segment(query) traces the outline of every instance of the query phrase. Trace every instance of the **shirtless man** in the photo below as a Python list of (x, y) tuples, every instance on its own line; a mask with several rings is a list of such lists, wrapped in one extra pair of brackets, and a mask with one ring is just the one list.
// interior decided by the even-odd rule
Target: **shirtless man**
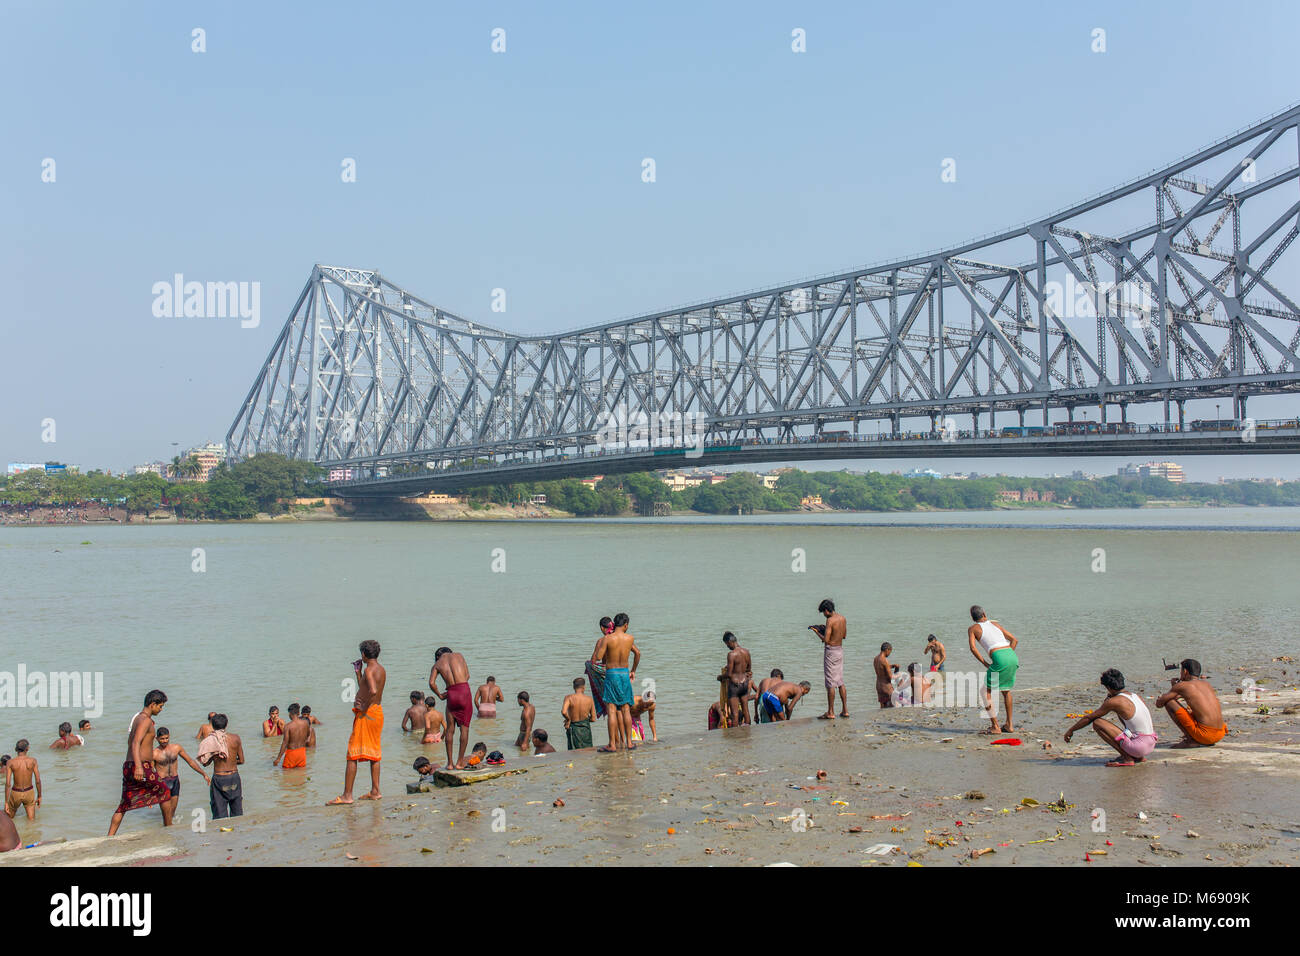
[(538, 756), (546, 754), (555, 753), (556, 749), (549, 742), (549, 736), (545, 730), (541, 729), (534, 730), (531, 736), (534, 752), (534, 756)]
[(1201, 677), (1201, 664), (1193, 658), (1181, 661), (1179, 678), (1171, 680), (1171, 689), (1156, 700), (1156, 706), (1164, 708), (1182, 732), (1183, 738), (1170, 748), (1185, 749), (1212, 746), (1225, 737), (1227, 730), (1218, 696), (1208, 681)]
[(748, 650), (739, 645), (738, 640), (732, 632), (728, 631), (723, 634), (723, 640), (728, 649), (728, 654), (726, 664), (728, 704), (732, 727), (749, 723), (748, 711), (744, 705), (749, 694), (752, 677), (752, 660)]
[(425, 699), (426, 709), (422, 744), (436, 744), (442, 742), (444, 731), (446, 727), (443, 715), (438, 711), (436, 698), (427, 695)]
[(84, 745), (84, 739), (80, 735), (72, 733), (72, 725), (68, 722), (64, 722), (58, 727), (59, 738), (50, 745), (50, 749), (61, 749), (65, 750), (74, 747)]
[(213, 771), (210, 786), (210, 807), (213, 819), (242, 816), (242, 781), (237, 768), (245, 762), (241, 738), (236, 734), (227, 730), (228, 720), (225, 714), (215, 713), (211, 720), (214, 731), (224, 731), (226, 738), (226, 754), (214, 756), (211, 766)]
[(893, 699), (893, 684), (891, 667), (888, 659), (892, 649), (892, 644), (886, 642), (881, 645), (880, 653), (874, 658), (873, 663), (879, 704), (882, 709), (894, 706)]
[(212, 735), (213, 731), (211, 720), (215, 716), (215, 712), (209, 712), (207, 716), (207, 721), (201, 725), (195, 735), (196, 740), (201, 741)]
[(946, 649), (934, 634), (930, 634), (922, 652), (930, 654), (931, 658), (929, 672), (943, 672), (945, 668), (946, 654)]
[(268, 711), (268, 718), (262, 722), (262, 731), (264, 737), (282, 735), (284, 731), (285, 722), (280, 716), (279, 708), (275, 706), (271, 706)]
[(520, 731), (515, 744), (521, 751), (526, 752), (530, 745), (532, 725), (535, 719), (535, 706), (530, 703), (530, 695), (525, 691), (521, 691), (517, 696), (517, 702), (521, 708)]
[(162, 711), (167, 699), (165, 693), (155, 688), (145, 696), (142, 710), (133, 718), (128, 731), (127, 747), (122, 773), (123, 780), (121, 800), (111, 819), (108, 836), (115, 835), (126, 812), (154, 805), (161, 805), (164, 826), (171, 826), (171, 793), (153, 766), (153, 757), (155, 746), (155, 717)]
[(835, 719), (834, 706), (835, 690), (838, 686), (841, 703), (840, 717), (848, 718), (846, 689), (843, 678), (843, 654), (842, 645), (846, 636), (846, 618), (835, 611), (834, 603), (828, 598), (820, 603), (818, 610), (826, 619), (825, 624), (810, 626), (824, 645), (824, 677), (826, 686), (828, 705), (826, 713), (819, 715), (819, 719)]
[(309, 720), (291, 705), (290, 710), (291, 719), (286, 725), (279, 751), (273, 761), (273, 766), (280, 765), (286, 770), (306, 767), (306, 752), (313, 730)]
[(913, 706), (927, 706), (930, 702), (932, 681), (923, 674), (916, 663), (909, 663), (906, 675), (900, 677), (898, 681), (898, 698), (900, 705)]
[(757, 686), (757, 695), (754, 701), (754, 723), (760, 723), (779, 718), (771, 717), (764, 718), (764, 713), (770, 713), (771, 709), (764, 700), (764, 696), (770, 688), (784, 681), (784, 675), (782, 669), (774, 668), (768, 677), (762, 679)]
[[(430, 674), (429, 685), (435, 696), (447, 702), (445, 739), (448, 769), (466, 769), (465, 754), (473, 711), (472, 695), (469, 688), (469, 670), (464, 656), (443, 646), (435, 652), (435, 663)], [(453, 740), (456, 736), (456, 728), (459, 728), (459, 749), (456, 763), (452, 761)], [(448, 690), (444, 693), (437, 689), (436, 680), (440, 676)]]
[(303, 705), (300, 712), (302, 717), (309, 722), (311, 728), (307, 746), (310, 749), (316, 747), (316, 737), (315, 726), (321, 724), (320, 720), (313, 716), (309, 705)]
[(645, 715), (651, 731), (651, 742), (658, 742), (655, 718), (656, 702), (656, 696), (654, 691), (647, 691), (645, 695), (634, 695), (634, 699), (630, 709), (630, 714), (633, 732), (633, 740), (645, 741), (645, 736), (641, 721), (641, 716)]
[(82, 734), (89, 730), (93, 729), (90, 720), (86, 719), (82, 719), (78, 724), (78, 732)]
[[(613, 752), (622, 748), (625, 741), (628, 751), (636, 748), (631, 739), (631, 719), (630, 710), (633, 700), (632, 683), (642, 655), (635, 644), (634, 636), (626, 631), (631, 621), (626, 613), (620, 612), (612, 619), (613, 630), (598, 641), (592, 660), (604, 664), (606, 679), (603, 697), (609, 724), (609, 746), (598, 748), (598, 752)], [(616, 735), (615, 726), (621, 734), (621, 739)], [(629, 655), (632, 660), (629, 670)]]
[(791, 719), (793, 708), (800, 699), (811, 691), (811, 684), (806, 681), (797, 684), (785, 680), (782, 672), (774, 670), (769, 678), (765, 678), (759, 685), (759, 696), (755, 703), (755, 719), (759, 720), (760, 710), (768, 715), (767, 719), (771, 721), (787, 721)]
[(591, 748), (594, 744), (592, 736), (591, 725), (595, 717), (595, 708), (593, 699), (585, 693), (585, 679), (580, 677), (573, 680), (573, 692), (564, 698), (561, 711), (564, 728), (566, 732), (567, 749), (571, 750)]
[(500, 687), (496, 684), (494, 676), (489, 676), (486, 683), (478, 688), (474, 697), (474, 702), (478, 717), (482, 719), (493, 719), (497, 716), (496, 703), (505, 701)]
[(382, 733), (384, 722), (382, 698), (386, 682), (386, 670), (378, 661), (381, 651), (380, 644), (372, 638), (359, 643), (360, 659), (353, 662), (358, 690), (353, 705), (353, 726), (348, 740), (344, 791), (340, 796), (328, 801), (326, 805), (347, 805), (353, 802), (352, 792), (360, 761), (370, 763), (371, 790), (360, 798), (366, 800), (381, 800), (379, 784), (382, 755)]
[(14, 824), (7, 814), (0, 814), (0, 852), (7, 852), (18, 848), (21, 844), (21, 839)]
[(19, 807), (25, 807), (26, 816), (29, 821), (35, 821), (36, 810), (42, 803), (42, 784), (37, 761), (29, 755), (29, 741), (21, 738), (15, 745), (16, 755), (9, 760), (5, 767), (5, 812), (10, 819), (14, 818)]
[(211, 779), (208, 775), (183, 748), (180, 744), (171, 743), (169, 729), (160, 726), (156, 732), (156, 744), (153, 755), (155, 767), (164, 784), (168, 786), (170, 797), (170, 811), (173, 818), (179, 801), (180, 787), (178, 771), (179, 760), (184, 759), (186, 763), (203, 777), (206, 784), (210, 784)]
[(428, 708), (425, 702), (426, 695), (419, 691), (412, 691), (409, 696), (411, 704), (404, 713), (401, 725), (402, 732), (415, 731), (422, 732), (425, 725), (425, 716)]

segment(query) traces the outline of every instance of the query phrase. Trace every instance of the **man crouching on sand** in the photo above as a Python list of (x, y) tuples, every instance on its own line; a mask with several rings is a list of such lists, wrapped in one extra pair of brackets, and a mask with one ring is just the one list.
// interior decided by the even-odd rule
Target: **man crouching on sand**
[[(1101, 675), (1100, 680), (1107, 693), (1106, 699), (1093, 711), (1076, 722), (1064, 735), (1065, 742), (1070, 743), (1073, 733), (1091, 723), (1101, 739), (1118, 752), (1120, 758), (1107, 762), (1107, 767), (1129, 767), (1142, 762), (1151, 754), (1157, 741), (1150, 710), (1139, 695), (1125, 691), (1125, 679), (1120, 671), (1111, 667)], [(1114, 713), (1122, 723), (1122, 727), (1109, 720), (1099, 719), (1108, 713)]]
[(344, 792), (326, 805), (353, 804), (352, 792), (359, 762), (370, 762), (372, 785), (370, 792), (361, 796), (361, 799), (377, 800), (381, 798), (379, 783), (382, 754), (381, 739), (384, 719), (382, 707), (382, 696), (386, 680), (386, 671), (377, 661), (380, 651), (379, 642), (367, 639), (358, 646), (362, 658), (354, 663), (358, 689), (352, 710), (354, 715), (353, 728), (348, 741)]
[(1184, 734), (1182, 740), (1170, 747), (1177, 749), (1193, 748), (1216, 745), (1226, 734), (1227, 728), (1222, 716), (1221, 704), (1213, 688), (1207, 680), (1201, 677), (1201, 664), (1193, 658), (1181, 661), (1179, 678), (1171, 680), (1171, 690), (1156, 700), (1157, 707), (1163, 707)]

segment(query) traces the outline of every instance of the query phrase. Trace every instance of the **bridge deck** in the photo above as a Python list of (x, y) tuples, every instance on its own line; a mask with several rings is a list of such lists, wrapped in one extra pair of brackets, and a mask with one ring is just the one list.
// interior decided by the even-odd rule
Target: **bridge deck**
[(1062, 436), (946, 439), (919, 435), (884, 436), (858, 441), (775, 443), (706, 447), (698, 457), (687, 457), (687, 451), (643, 449), (506, 464), (423, 471), (326, 484), (329, 493), (342, 497), (383, 497), (410, 496), (432, 491), (449, 492), (482, 485), (543, 481), (674, 468), (712, 467), (728, 465), (856, 459), (962, 459), (992, 457), (1123, 457), (1164, 460), (1177, 455), (1300, 454), (1300, 428), (1260, 431), (1252, 435), (1237, 431), (1211, 432), (1145, 432), (1132, 435)]

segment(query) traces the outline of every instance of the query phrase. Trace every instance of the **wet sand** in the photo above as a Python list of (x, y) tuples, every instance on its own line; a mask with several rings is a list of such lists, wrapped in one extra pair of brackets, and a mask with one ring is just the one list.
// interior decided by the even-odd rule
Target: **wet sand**
[[(194, 832), (182, 816), (171, 830), (145, 828), (115, 839), (95, 838), (5, 854), (2, 865), (446, 865), (676, 865), (1118, 865), (1189, 866), (1292, 865), (1300, 862), (1300, 698), (1296, 662), (1282, 662), (1212, 674), (1231, 733), (1214, 749), (1169, 750), (1178, 735), (1165, 714), (1155, 714), (1160, 746), (1145, 764), (1132, 768), (1105, 768), (1113, 754), (1088, 727), (1065, 745), (1066, 713), (1082, 713), (1102, 700), (1099, 686), (1016, 690), (1018, 747), (992, 746), (975, 710), (868, 708), (863, 690), (853, 691), (851, 719), (816, 721), (818, 688), (793, 722), (702, 734), (641, 747), (633, 754), (558, 753), (541, 758), (506, 756), (529, 771), (469, 786), (406, 794), (413, 775), (406, 765), (385, 768), (383, 800), (344, 807), (309, 806), (208, 823), (206, 832)], [(1168, 683), (1158, 675), (1129, 684), (1150, 702)], [(1230, 691), (1249, 675), (1261, 685), (1254, 703)], [(342, 776), (334, 765), (310, 771)]]

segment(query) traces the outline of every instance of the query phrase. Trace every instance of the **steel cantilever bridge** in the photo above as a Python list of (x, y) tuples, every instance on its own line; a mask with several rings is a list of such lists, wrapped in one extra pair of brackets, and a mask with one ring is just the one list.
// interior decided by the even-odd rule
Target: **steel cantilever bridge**
[[(680, 465), (854, 458), (1271, 453), (1300, 451), (1296, 419), (1256, 423), (1247, 416), (1248, 397), (1300, 391), (1300, 268), (1293, 244), (1300, 229), (1300, 110), (1297, 105), (1162, 169), (1038, 221), (940, 252), (554, 335), (518, 335), (455, 315), (408, 292), (372, 270), (316, 266), (226, 435), (235, 458), (268, 451), (319, 462), (349, 479), (329, 483), (337, 495), (382, 496)], [(1230, 416), (1188, 420), (1185, 402), (1210, 398)], [(682, 451), (685, 422), (701, 430), (703, 457), (691, 460)], [(1129, 422), (1132, 405), (1148, 406), (1149, 425)], [(610, 422), (648, 423), (651, 432), (611, 429)]]

